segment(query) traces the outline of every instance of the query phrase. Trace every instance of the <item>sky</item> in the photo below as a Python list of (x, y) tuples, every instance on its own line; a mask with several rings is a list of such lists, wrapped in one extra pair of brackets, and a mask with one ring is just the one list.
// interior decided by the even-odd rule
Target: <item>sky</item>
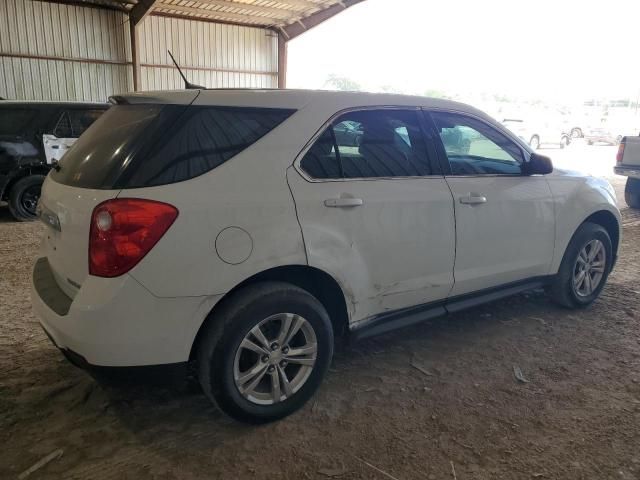
[(289, 42), (287, 87), (292, 88), (327, 88), (326, 81), (330, 74), (347, 77), (359, 83), (363, 90), (379, 91), (386, 87), (404, 93), (423, 94), (430, 89), (471, 96), (483, 93), (530, 99), (542, 99), (565, 104), (581, 102), (589, 98), (637, 98), (640, 94), (640, 0), (579, 1), (575, 0), (366, 0)]

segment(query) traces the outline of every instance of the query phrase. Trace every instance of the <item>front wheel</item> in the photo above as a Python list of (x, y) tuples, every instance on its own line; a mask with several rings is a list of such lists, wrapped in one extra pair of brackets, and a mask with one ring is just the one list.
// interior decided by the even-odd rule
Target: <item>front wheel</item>
[(626, 182), (625, 189), (625, 200), (628, 206), (635, 209), (640, 209), (640, 179), (636, 178), (628, 177)]
[(570, 140), (568, 136), (564, 135), (561, 137), (560, 144), (560, 148), (564, 149), (565, 148), (570, 144)]
[(535, 136), (532, 136), (529, 142), (530, 147), (534, 150), (536, 150), (539, 148), (540, 144), (540, 140), (538, 136), (537, 135), (533, 135)]
[(554, 301), (568, 308), (580, 308), (588, 306), (598, 297), (606, 282), (612, 266), (613, 256), (612, 244), (608, 233), (602, 226), (585, 221), (576, 231), (565, 252), (559, 271), (549, 287), (549, 292)]
[(198, 376), (205, 394), (226, 413), (237, 420), (253, 423), (263, 423), (283, 418), (300, 408), (317, 390), (329, 366), (333, 352), (333, 333), (330, 319), (323, 305), (307, 291), (286, 283), (268, 282), (249, 286), (232, 295), (210, 321), (198, 348)]
[(36, 219), (36, 209), (38, 201), (40, 197), (42, 185), (46, 176), (40, 175), (30, 175), (19, 180), (12, 186), (9, 195), (9, 208), (11, 213), (16, 220), (23, 221), (28, 221)]

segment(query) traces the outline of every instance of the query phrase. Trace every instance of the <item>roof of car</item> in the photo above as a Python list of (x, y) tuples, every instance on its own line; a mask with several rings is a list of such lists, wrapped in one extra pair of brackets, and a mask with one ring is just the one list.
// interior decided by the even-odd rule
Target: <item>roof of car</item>
[(52, 106), (50, 107), (62, 106), (104, 108), (109, 108), (109, 103), (91, 102), (65, 101), (52, 101), (38, 100), (34, 101), (28, 100), (0, 100), (0, 107), (32, 106)]
[(140, 92), (118, 95), (110, 98), (116, 103), (189, 104), (246, 107), (277, 108), (286, 108), (299, 109), (315, 103), (332, 104), (336, 107), (336, 111), (344, 109), (371, 106), (406, 106), (447, 109), (472, 113), (477, 115), (486, 116), (483, 112), (465, 104), (449, 100), (417, 96), (381, 93), (286, 89), (204, 89), (200, 90), (183, 90)]

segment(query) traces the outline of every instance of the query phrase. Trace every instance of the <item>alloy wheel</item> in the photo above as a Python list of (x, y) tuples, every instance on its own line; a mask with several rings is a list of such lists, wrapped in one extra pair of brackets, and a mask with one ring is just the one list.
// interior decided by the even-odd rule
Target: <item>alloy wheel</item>
[(599, 240), (595, 239), (589, 242), (580, 250), (574, 267), (573, 280), (573, 287), (576, 294), (581, 297), (586, 297), (592, 294), (599, 287), (604, 275), (606, 264), (606, 250), (603, 243)]
[(241, 395), (250, 402), (261, 405), (270, 405), (284, 401), (296, 393), (305, 384), (312, 372), (317, 358), (317, 341), (315, 332), (311, 324), (300, 315), (289, 313), (280, 313), (264, 319), (249, 331), (240, 343), (235, 355), (233, 373), (235, 385)]
[(37, 205), (41, 192), (41, 185), (33, 185), (24, 190), (24, 191), (20, 197), (20, 203), (22, 207), (29, 215), (34, 216), (36, 215), (36, 209)]

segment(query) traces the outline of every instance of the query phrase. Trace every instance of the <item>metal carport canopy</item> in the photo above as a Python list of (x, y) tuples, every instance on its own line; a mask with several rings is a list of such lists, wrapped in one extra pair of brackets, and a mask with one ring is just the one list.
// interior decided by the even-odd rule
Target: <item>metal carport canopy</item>
[(286, 84), (287, 42), (363, 0), (39, 0), (54, 3), (62, 3), (88, 6), (92, 5), (126, 11), (130, 17), (134, 72), (134, 89), (138, 87), (139, 67), (136, 53), (136, 26), (149, 14), (194, 20), (228, 23), (270, 29), (278, 33), (278, 86), (283, 89)]

